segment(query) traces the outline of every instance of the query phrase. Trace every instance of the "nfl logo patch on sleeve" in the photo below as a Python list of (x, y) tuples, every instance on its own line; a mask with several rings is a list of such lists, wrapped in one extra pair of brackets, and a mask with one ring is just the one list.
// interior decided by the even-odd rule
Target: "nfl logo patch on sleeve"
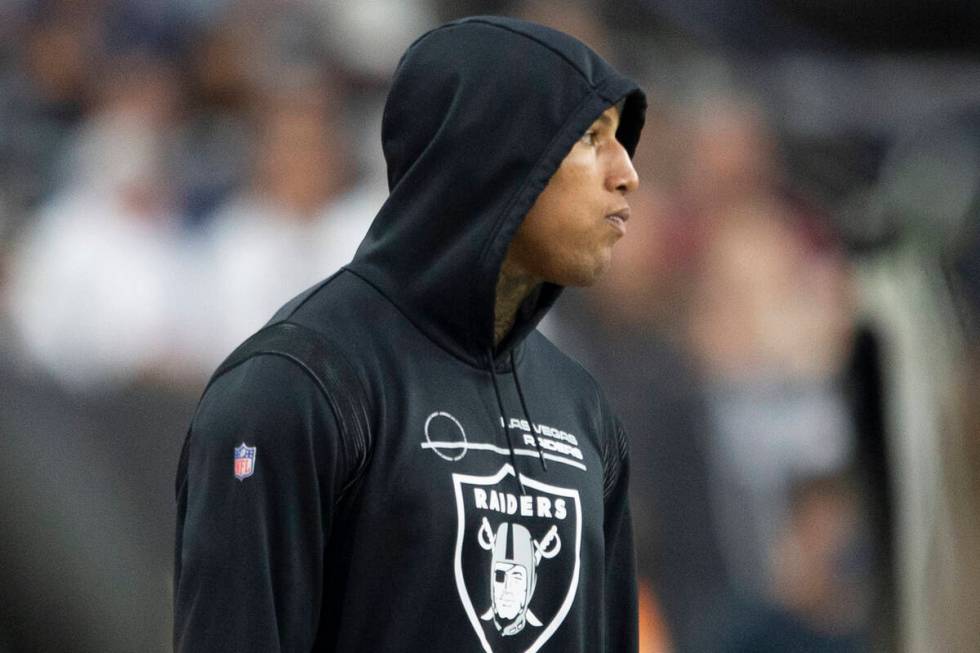
[(240, 445), (234, 448), (234, 474), (235, 478), (241, 481), (253, 475), (255, 468), (256, 451), (257, 447), (250, 447), (243, 442)]

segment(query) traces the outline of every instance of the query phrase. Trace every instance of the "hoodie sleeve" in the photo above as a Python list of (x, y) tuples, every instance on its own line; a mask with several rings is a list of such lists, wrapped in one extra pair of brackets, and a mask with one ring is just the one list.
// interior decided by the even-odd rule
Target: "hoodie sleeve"
[(605, 651), (634, 652), (638, 650), (638, 615), (636, 575), (631, 516), (628, 500), (629, 463), (628, 442), (622, 426), (618, 419), (614, 419), (614, 425), (604, 447), (604, 490), (605, 514), (604, 521), (605, 551)]
[[(271, 355), (252, 357), (218, 378), (207, 391), (194, 418), (178, 469), (178, 516), (175, 575), (175, 651), (254, 652), (309, 651), (313, 645), (321, 610), (325, 544), (334, 526), (334, 507), (353, 469), (329, 402), (320, 388), (303, 368), (287, 358)], [(246, 463), (236, 467), (236, 457), (252, 449), (251, 470)]]

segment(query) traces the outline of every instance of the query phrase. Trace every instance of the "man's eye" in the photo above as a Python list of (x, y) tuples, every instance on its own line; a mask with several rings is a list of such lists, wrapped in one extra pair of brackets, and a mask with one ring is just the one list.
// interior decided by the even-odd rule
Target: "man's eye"
[(506, 579), (506, 573), (500, 569), (495, 572), (495, 583), (504, 583)]
[(587, 145), (592, 146), (596, 145), (597, 139), (597, 133), (595, 129), (590, 129), (580, 138), (581, 142)]

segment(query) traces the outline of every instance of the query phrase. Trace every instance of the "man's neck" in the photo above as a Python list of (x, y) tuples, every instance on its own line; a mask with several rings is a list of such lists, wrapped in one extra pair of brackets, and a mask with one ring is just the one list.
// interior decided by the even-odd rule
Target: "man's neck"
[(499, 345), (510, 331), (515, 323), (517, 312), (522, 302), (533, 292), (539, 281), (526, 272), (518, 269), (505, 260), (497, 283), (496, 292), (494, 331), (494, 346)]

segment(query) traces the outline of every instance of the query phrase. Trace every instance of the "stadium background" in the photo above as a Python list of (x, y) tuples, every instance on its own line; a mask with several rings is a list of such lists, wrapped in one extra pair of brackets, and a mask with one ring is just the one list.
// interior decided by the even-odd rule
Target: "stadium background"
[(636, 164), (642, 180), (627, 238), (619, 245), (613, 271), (596, 289), (568, 293), (543, 328), (596, 373), (631, 431), (638, 554), (642, 576), (644, 653), (667, 651), (980, 651), (980, 554), (976, 311), (980, 296), (980, 13), (974, 2), (721, 0), (548, 1), (410, 0), (3, 0), (0, 17), (0, 651), (169, 651), (174, 469), (187, 421), (209, 371), (284, 300), (346, 262), (386, 193), (378, 125), (387, 82), (401, 52), (417, 35), (444, 20), (472, 13), (508, 13), (550, 24), (580, 37), (645, 85), (652, 104)]

